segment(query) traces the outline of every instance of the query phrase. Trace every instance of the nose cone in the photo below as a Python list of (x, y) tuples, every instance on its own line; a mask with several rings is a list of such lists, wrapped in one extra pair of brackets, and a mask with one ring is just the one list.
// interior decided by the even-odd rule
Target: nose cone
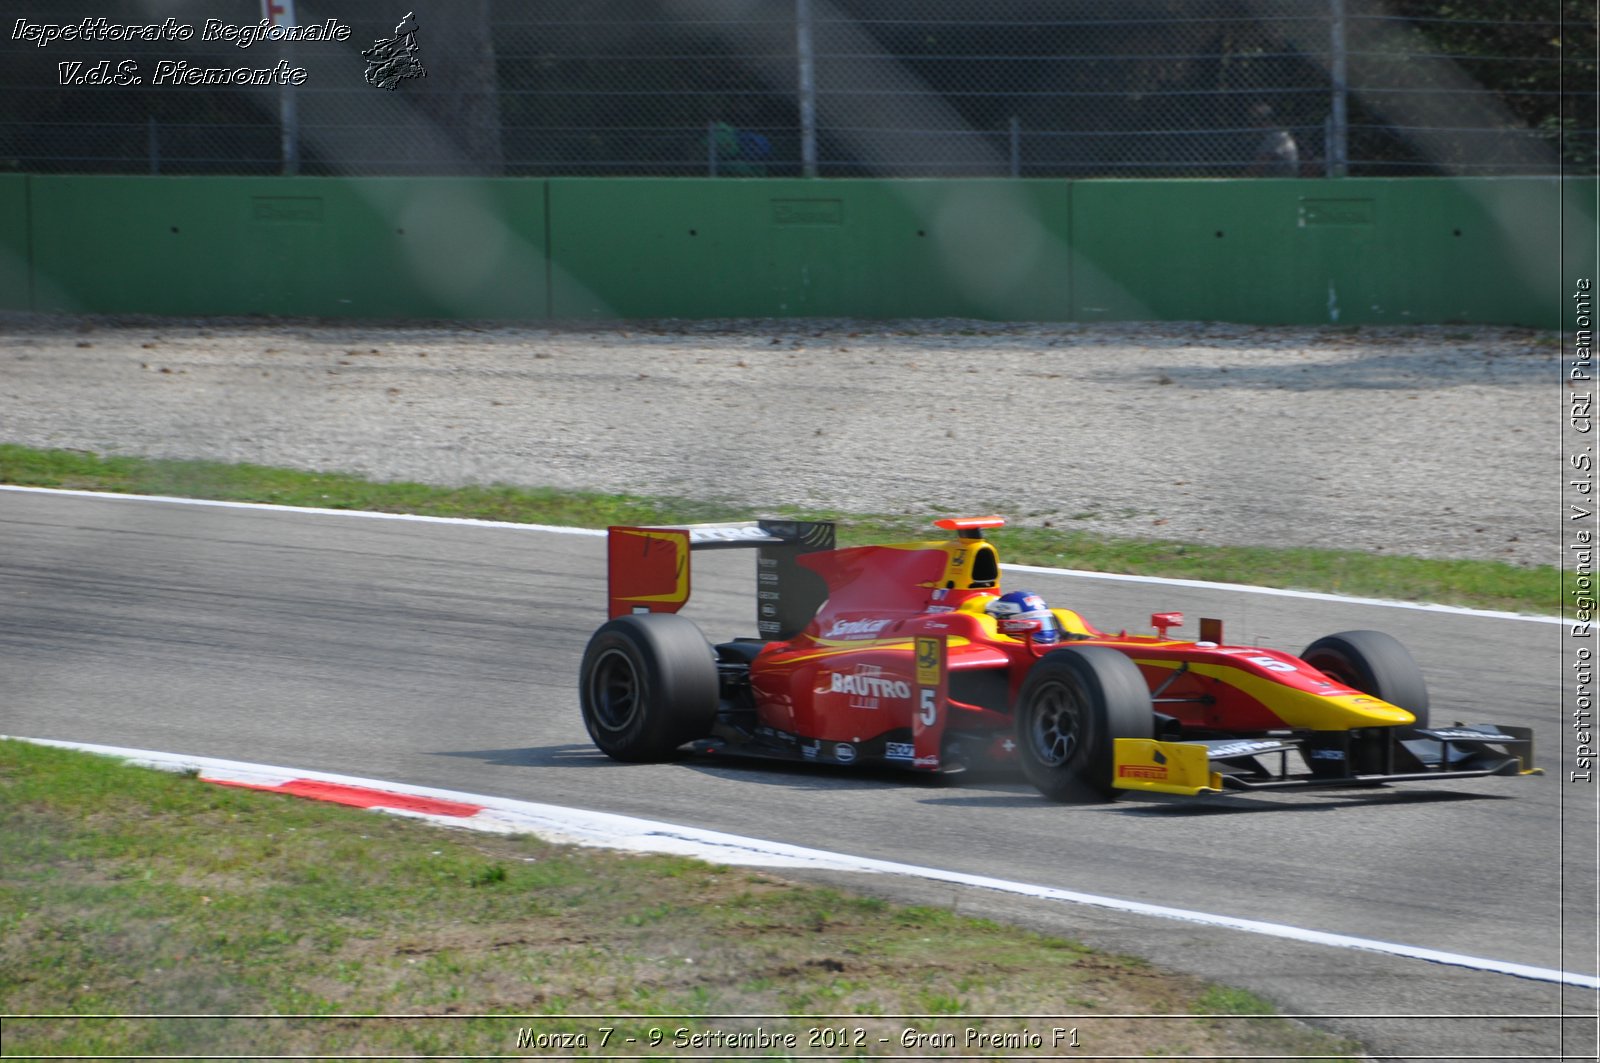
[(1380, 726), (1406, 726), (1416, 723), (1416, 717), (1411, 712), (1377, 698), (1365, 695), (1333, 695), (1325, 697), (1327, 701), (1333, 704), (1346, 719), (1340, 726), (1347, 727)]

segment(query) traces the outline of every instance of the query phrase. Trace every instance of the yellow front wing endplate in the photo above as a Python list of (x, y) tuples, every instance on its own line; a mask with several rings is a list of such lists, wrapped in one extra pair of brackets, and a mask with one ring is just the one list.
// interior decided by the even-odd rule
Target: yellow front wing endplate
[(1220, 774), (1210, 770), (1209, 748), (1201, 744), (1140, 739), (1115, 739), (1113, 783), (1116, 788), (1138, 791), (1191, 795), (1219, 792), (1224, 788)]

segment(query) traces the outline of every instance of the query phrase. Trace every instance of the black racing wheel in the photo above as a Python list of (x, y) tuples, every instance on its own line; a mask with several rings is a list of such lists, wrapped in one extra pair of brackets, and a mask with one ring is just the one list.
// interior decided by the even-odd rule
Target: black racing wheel
[(718, 707), (718, 677), (713, 650), (695, 623), (671, 613), (625, 615), (609, 621), (597, 630), (586, 647), (581, 667), (580, 700), (584, 723), (595, 744), (610, 757), (626, 761), (657, 761), (670, 759), (681, 744), (709, 733)]
[(1154, 726), (1154, 713), (1148, 686), (1137, 666), (1123, 653), (1105, 646), (1083, 646), (1055, 649), (1036, 662), (1019, 691), (1015, 716), (1015, 739), (1024, 776), (1048, 799), (1066, 802), (1103, 801), (1113, 799), (1113, 743), (1116, 738), (1151, 738)]
[(1429, 696), (1422, 672), (1404, 645), (1387, 633), (1371, 630), (1353, 630), (1325, 636), (1311, 643), (1300, 656), (1306, 663), (1338, 682), (1411, 712), (1417, 718), (1413, 728), (1426, 728), (1429, 721)]

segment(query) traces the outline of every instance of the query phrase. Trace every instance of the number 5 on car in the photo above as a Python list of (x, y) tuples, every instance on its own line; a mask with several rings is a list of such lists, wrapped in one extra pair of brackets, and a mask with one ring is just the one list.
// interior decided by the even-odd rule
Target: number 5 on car
[(946, 637), (918, 636), (915, 640), (915, 673), (917, 692), (917, 710), (913, 716), (914, 768), (935, 770), (940, 767), (940, 748), (945, 724), (948, 675)]

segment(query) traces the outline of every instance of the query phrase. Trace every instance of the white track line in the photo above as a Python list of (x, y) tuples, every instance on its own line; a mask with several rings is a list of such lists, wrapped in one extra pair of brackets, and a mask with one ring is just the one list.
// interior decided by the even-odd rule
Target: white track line
[(0, 484), (0, 491), (20, 492), (100, 499), (115, 499), (216, 508), (346, 517), (479, 527), (516, 529), (553, 533), (603, 537), (607, 533), (602, 529), (590, 529), (455, 517), (447, 517), (359, 510), (293, 506), (275, 504), (189, 498), (8, 485)]
[(1078, 578), (1241, 592), (1344, 604), (1404, 609), (1497, 619), (1563, 624), (1568, 622), (1560, 617), (1468, 608), (1437, 604), (1341, 595), (1323, 592), (1315, 592), (1177, 578), (1156, 577), (1043, 567), (1004, 563), (1002, 569), (1020, 572), (1073, 576)]
[(1262, 921), (1213, 914), (971, 874), (860, 857), (625, 816), (340, 775), (200, 757), (64, 741), (26, 738), (18, 740), (118, 757), (135, 764), (173, 771), (195, 771), (206, 781), (244, 784), (268, 789), (295, 781), (315, 781), (367, 791), (478, 806), (477, 814), (443, 815), (409, 812), (402, 814), (446, 825), (504, 833), (530, 833), (553, 841), (640, 852), (672, 853), (724, 865), (820, 869), (905, 876), (1226, 929), (1325, 946), (1371, 952), (1588, 989), (1600, 989), (1600, 977)]
[[(1001, 567), (1011, 571), (1092, 579), (1238, 592), (1337, 603), (1424, 611), (1496, 619), (1561, 624), (1568, 622), (1559, 617), (1323, 593), (1198, 580), (1128, 575), (1007, 563)], [(8, 485), (0, 484), (0, 491), (9, 491), (238, 509), (499, 528), (596, 537), (605, 535), (605, 530), (448, 517), (198, 499)]]

